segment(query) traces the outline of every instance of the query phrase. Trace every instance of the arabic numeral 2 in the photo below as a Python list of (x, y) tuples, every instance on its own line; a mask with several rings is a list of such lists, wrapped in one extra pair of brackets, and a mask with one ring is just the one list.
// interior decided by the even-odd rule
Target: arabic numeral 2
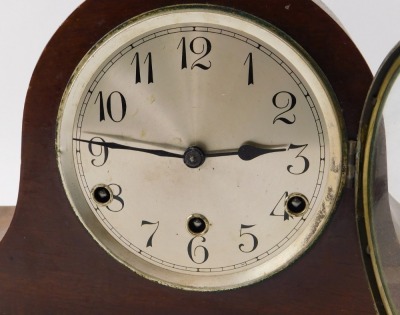
[(294, 124), (296, 120), (296, 116), (293, 114), (288, 115), (293, 109), (296, 105), (296, 98), (292, 93), (285, 91), (281, 91), (283, 92), (276, 93), (273, 97), (272, 101), (274, 106), (279, 109), (280, 109), (284, 110), (274, 118), (273, 123), (274, 124), (279, 121), (284, 123), (287, 124)]

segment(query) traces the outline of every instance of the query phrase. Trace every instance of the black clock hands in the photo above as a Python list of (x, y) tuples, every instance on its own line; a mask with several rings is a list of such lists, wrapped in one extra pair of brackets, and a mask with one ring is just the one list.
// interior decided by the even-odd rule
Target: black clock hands
[(242, 145), (237, 151), (213, 152), (205, 153), (198, 147), (192, 146), (187, 149), (184, 154), (178, 154), (166, 151), (165, 150), (147, 149), (125, 145), (113, 142), (98, 141), (73, 138), (76, 141), (87, 143), (91, 146), (93, 145), (97, 145), (112, 149), (131, 150), (155, 155), (163, 157), (181, 158), (188, 167), (195, 168), (201, 166), (204, 162), (206, 158), (228, 156), (232, 156), (236, 155), (241, 159), (245, 161), (249, 161), (257, 157), (270, 153), (287, 151), (290, 146), (270, 147), (253, 144), (248, 144)]

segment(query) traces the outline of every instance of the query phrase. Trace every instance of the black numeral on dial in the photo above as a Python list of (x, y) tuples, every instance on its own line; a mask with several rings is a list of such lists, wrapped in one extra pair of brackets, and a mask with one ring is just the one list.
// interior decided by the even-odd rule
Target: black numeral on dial
[(240, 237), (243, 237), (251, 239), (253, 241), (246, 242), (246, 246), (243, 242), (239, 246), (240, 251), (241, 251), (244, 253), (248, 253), (252, 252), (256, 249), (258, 245), (258, 241), (257, 237), (253, 234), (248, 232), (243, 232), (243, 230), (246, 230), (251, 228), (255, 226), (256, 225), (246, 225), (242, 224), (241, 226), (240, 233)]
[(153, 238), (158, 229), (159, 225), (159, 221), (155, 222), (151, 222), (144, 220), (143, 220), (141, 224), (141, 226), (148, 225), (155, 225), (155, 227), (154, 231), (150, 236), (146, 244), (146, 247), (152, 247), (153, 245)]
[[(135, 84), (141, 83), (141, 69), (140, 56), (138, 52), (136, 52), (132, 61), (131, 64), (132, 66), (135, 62)], [(149, 84), (154, 83), (153, 72), (153, 67), (152, 56), (151, 52), (149, 52), (146, 57), (144, 63), (145, 65), (147, 62), (148, 68), (148, 76), (147, 83)]]
[(285, 201), (288, 197), (288, 192), (286, 191), (281, 197), (271, 212), (270, 215), (271, 216), (283, 217), (284, 221), (289, 220), (290, 216), (289, 215), (285, 210)]
[(108, 207), (107, 205), (107, 209), (113, 212), (118, 212), (124, 209), (125, 203), (121, 196), (122, 192), (122, 189), (120, 185), (114, 183), (109, 185), (113, 193), (113, 201)]
[(88, 148), (91, 155), (95, 157), (95, 158), (91, 160), (92, 165), (96, 167), (100, 167), (104, 165), (107, 162), (108, 158), (108, 151), (109, 151), (108, 147), (97, 144), (99, 142), (105, 142), (103, 138), (98, 137), (94, 137), (89, 141)]
[(254, 78), (253, 61), (253, 54), (251, 53), (249, 53), (245, 61), (244, 65), (246, 65), (248, 62), (248, 85), (254, 85)]
[(304, 167), (301, 169), (300, 167), (300, 170), (296, 171), (294, 165), (291, 165), (287, 166), (287, 168), (288, 172), (294, 175), (300, 175), (304, 173), (309, 169), (310, 163), (308, 159), (305, 156), (301, 155), (306, 148), (307, 148), (308, 144), (301, 145), (297, 145), (291, 144), (289, 147), (288, 151), (292, 150), (299, 149), (301, 148), (300, 153), (296, 155), (296, 159), (302, 159), (304, 163)]
[(207, 261), (209, 257), (209, 253), (207, 249), (207, 248), (202, 245), (196, 245), (192, 244), (196, 241), (201, 241), (199, 242), (203, 243), (206, 241), (205, 237), (201, 236), (197, 236), (193, 238), (192, 238), (189, 243), (187, 249), (188, 254), (190, 259), (195, 263), (198, 264), (202, 264)]
[[(122, 93), (118, 91), (114, 91), (107, 97), (106, 104), (106, 108), (108, 116), (113, 122), (121, 122), (124, 118), (126, 114), (127, 106), (126, 100)], [(105, 121), (106, 119), (105, 109), (104, 102), (103, 93), (104, 92), (100, 91), (94, 103), (99, 105), (100, 121)], [(119, 115), (115, 113), (119, 111)]]
[[(191, 66), (192, 71), (196, 67), (197, 67), (203, 70), (207, 70), (211, 68), (211, 61), (202, 61), (211, 51), (212, 47), (211, 42), (207, 38), (203, 37), (196, 37), (189, 43), (190, 52), (196, 55), (201, 56), (193, 62)], [(187, 56), (186, 37), (182, 37), (182, 38), (178, 45), (177, 49), (181, 48), (182, 53), (181, 64), (181, 69), (185, 69), (188, 67), (187, 62)]]
[(293, 110), (293, 109), (296, 105), (296, 97), (291, 93), (286, 91), (282, 91), (274, 95), (272, 101), (274, 106), (279, 109), (280, 109), (284, 110), (274, 118), (273, 123), (274, 124), (279, 121), (280, 121), (286, 124), (293, 124), (296, 120), (296, 116), (293, 114), (289, 114), (289, 112)]

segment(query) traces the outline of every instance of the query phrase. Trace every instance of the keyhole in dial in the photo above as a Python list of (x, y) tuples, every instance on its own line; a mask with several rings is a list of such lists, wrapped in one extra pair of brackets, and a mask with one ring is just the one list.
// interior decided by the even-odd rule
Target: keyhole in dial
[(209, 225), (207, 218), (200, 214), (192, 214), (187, 220), (187, 228), (190, 233), (194, 235), (202, 235), (206, 233), (208, 231)]
[(101, 205), (105, 205), (109, 204), (112, 200), (113, 199), (113, 195), (111, 190), (108, 186), (104, 185), (96, 185), (92, 190), (92, 195), (95, 201)]
[(286, 210), (290, 215), (297, 216), (302, 216), (309, 208), (309, 203), (307, 198), (303, 195), (299, 193), (291, 193), (293, 194), (289, 195), (286, 201), (285, 206)]

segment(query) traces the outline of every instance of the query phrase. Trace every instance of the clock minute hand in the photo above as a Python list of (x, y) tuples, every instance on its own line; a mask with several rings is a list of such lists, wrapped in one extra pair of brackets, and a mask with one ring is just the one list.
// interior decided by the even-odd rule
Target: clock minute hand
[(183, 158), (183, 155), (165, 151), (161, 150), (147, 149), (124, 145), (113, 142), (109, 142), (97, 141), (88, 140), (73, 138), (73, 140), (101, 146), (106, 147), (110, 149), (115, 149), (128, 150), (135, 151), (152, 154), (155, 155), (165, 157)]

